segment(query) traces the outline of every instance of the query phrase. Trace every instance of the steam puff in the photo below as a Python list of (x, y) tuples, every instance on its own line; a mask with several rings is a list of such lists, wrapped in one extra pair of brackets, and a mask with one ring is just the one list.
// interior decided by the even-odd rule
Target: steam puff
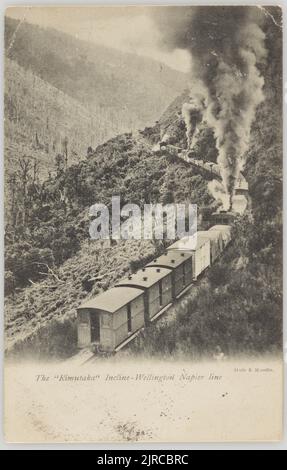
[[(163, 41), (166, 47), (187, 49), (190, 53), (192, 61), (191, 73), (192, 79), (204, 93), (206, 106), (204, 112), (204, 118), (209, 126), (213, 128), (219, 153), (218, 161), (225, 191), (231, 200), (233, 195), (235, 182), (240, 172), (244, 168), (250, 135), (251, 126), (254, 119), (257, 106), (264, 100), (263, 88), (264, 80), (256, 66), (265, 60), (266, 54), (264, 42), (265, 36), (261, 28), (264, 18), (261, 10), (256, 7), (217, 6), (215, 7), (168, 7), (156, 13), (155, 17), (163, 36)], [(190, 143), (196, 130), (187, 114), (191, 109), (186, 107), (183, 111), (187, 125), (187, 131)], [(191, 93), (197, 89), (192, 86)]]

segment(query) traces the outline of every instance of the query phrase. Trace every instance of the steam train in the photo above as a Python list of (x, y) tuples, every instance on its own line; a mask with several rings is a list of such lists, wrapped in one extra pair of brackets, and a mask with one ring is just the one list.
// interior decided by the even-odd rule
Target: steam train
[(162, 255), (150, 262), (142, 269), (117, 283), (114, 287), (83, 303), (77, 310), (78, 348), (92, 348), (98, 351), (113, 352), (138, 331), (146, 326), (158, 316), (191, 286), (202, 273), (215, 262), (231, 240), (231, 225), (213, 225), (209, 230), (199, 231), (191, 237), (185, 237), (170, 245)]
[[(208, 174), (213, 178), (221, 181), (222, 178), (220, 168), (218, 164), (213, 162), (197, 159), (194, 158), (192, 152), (182, 148), (166, 142), (161, 142), (153, 147), (153, 153), (156, 155), (160, 155), (164, 154), (180, 158), (191, 165)], [(234, 196), (248, 196), (248, 189), (249, 191), (248, 183), (242, 173), (240, 173), (236, 181)]]

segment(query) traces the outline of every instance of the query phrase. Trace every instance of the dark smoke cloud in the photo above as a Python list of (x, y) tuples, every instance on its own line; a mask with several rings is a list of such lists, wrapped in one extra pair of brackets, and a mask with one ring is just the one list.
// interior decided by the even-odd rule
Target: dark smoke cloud
[(195, 140), (199, 132), (199, 124), (201, 123), (203, 116), (203, 107), (201, 101), (191, 97), (190, 102), (188, 103), (184, 103), (182, 107), (182, 115), (184, 119), (186, 127), (187, 140), (188, 148), (192, 148)]
[(217, 6), (211, 7), (168, 7), (155, 11), (156, 22), (162, 34), (163, 44), (167, 47), (173, 49), (177, 48), (184, 49), (190, 52), (192, 62), (191, 71), (191, 94), (202, 95), (203, 101), (207, 104), (204, 117), (208, 125), (214, 129), (219, 153), (218, 162), (221, 172), (224, 188), (231, 200), (234, 190), (234, 184), (245, 163), (245, 156), (249, 141), (251, 125), (254, 119), (257, 106), (264, 100), (263, 90), (264, 80), (259, 71), (258, 64), (264, 61), (266, 54), (264, 42), (265, 36), (261, 28), (264, 18), (263, 11), (256, 7)]

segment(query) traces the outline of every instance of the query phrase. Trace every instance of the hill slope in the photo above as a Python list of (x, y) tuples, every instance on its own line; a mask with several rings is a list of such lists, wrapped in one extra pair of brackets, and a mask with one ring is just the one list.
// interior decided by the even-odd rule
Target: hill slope
[(127, 53), (120, 52), (106, 47), (85, 42), (68, 35), (52, 29), (44, 29), (24, 22), (19, 26), (15, 38), (13, 35), (19, 22), (6, 16), (5, 23), (5, 43), (6, 53), (10, 59), (14, 60), (26, 70), (30, 70), (40, 78), (86, 106), (91, 113), (95, 107), (105, 109), (112, 108), (122, 125), (126, 126), (126, 130), (139, 127), (152, 123), (163, 111), (168, 103), (186, 86), (187, 78), (185, 74), (171, 69), (165, 65), (150, 59)]
[[(63, 139), (68, 138), (69, 164), (74, 163), (84, 156), (87, 149), (87, 145), (91, 145), (92, 136), (94, 131), (93, 124), (96, 120), (83, 105), (69, 97), (64, 93), (53, 87), (32, 73), (19, 66), (16, 62), (6, 59), (5, 68), (5, 160), (8, 172), (11, 167), (14, 171), (17, 167), (17, 160), (24, 155), (33, 157), (39, 162), (41, 177), (47, 177), (49, 172), (54, 172), (56, 154), (63, 152)], [(105, 137), (98, 134), (99, 141)]]
[[(64, 153), (63, 146), (66, 138), (68, 154), (68, 166), (85, 157), (89, 146), (93, 148), (108, 139), (126, 130), (127, 126), (125, 122), (126, 113), (120, 110), (116, 111), (111, 108), (105, 108), (95, 105), (91, 111), (78, 101), (43, 80), (29, 70), (24, 69), (15, 61), (6, 58), (5, 67), (5, 159), (8, 173), (17, 169), (17, 160), (25, 155), (30, 156), (38, 161), (40, 177), (47, 177), (49, 172), (55, 173), (55, 156)], [(136, 117), (129, 114), (131, 121)]]

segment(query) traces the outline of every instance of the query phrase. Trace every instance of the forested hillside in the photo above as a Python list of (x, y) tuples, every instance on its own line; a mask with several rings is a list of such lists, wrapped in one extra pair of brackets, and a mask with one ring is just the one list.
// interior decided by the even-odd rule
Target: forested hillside
[(88, 147), (102, 141), (106, 137), (107, 119), (110, 124), (111, 118), (105, 119), (104, 112), (100, 119), (98, 114), (90, 114), (85, 107), (62, 92), (39, 78), (29, 70), (25, 70), (14, 61), (7, 59), (5, 65), (5, 157), (7, 169), (10, 173), (17, 168), (19, 158), (25, 155), (36, 159), (38, 166), (38, 176), (42, 178), (55, 171), (56, 167), (56, 155), (65, 153), (65, 145), (67, 146), (68, 160), (69, 165), (84, 157)]
[[(68, 159), (62, 164), (69, 166), (86, 157), (87, 151), (91, 152), (97, 145), (127, 129), (133, 128), (136, 116), (129, 114), (129, 119), (126, 115), (126, 111), (102, 107), (96, 104), (90, 110), (78, 101), (38, 77), (30, 69), (26, 70), (15, 61), (6, 58), (5, 67), (5, 93), (4, 97), (5, 113), (5, 149), (7, 172), (12, 174), (18, 167), (18, 160), (25, 155), (37, 161), (38, 176), (42, 179), (47, 178), (49, 173), (54, 174), (57, 168), (57, 157), (61, 155)], [(131, 120), (127, 126), (127, 119)]]
[(87, 43), (76, 38), (55, 30), (42, 28), (23, 22), (14, 34), (19, 22), (6, 16), (5, 23), (5, 47), (8, 58), (16, 61), (20, 66), (36, 75), (46, 82), (84, 105), (90, 113), (96, 114), (99, 109), (104, 113), (109, 112), (114, 114), (112, 125), (117, 133), (151, 124), (157, 119), (166, 107), (187, 84), (187, 77), (183, 74), (153, 60), (135, 55), (109, 49), (103, 46)]

